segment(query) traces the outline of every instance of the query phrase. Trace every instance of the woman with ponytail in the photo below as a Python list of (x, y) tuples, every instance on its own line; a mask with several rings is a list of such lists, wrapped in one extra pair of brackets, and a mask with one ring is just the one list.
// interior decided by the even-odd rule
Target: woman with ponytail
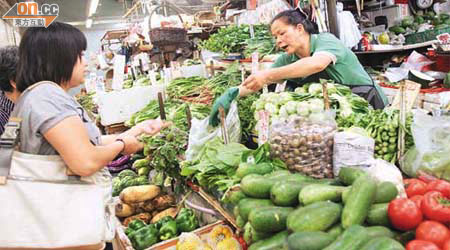
[(218, 124), (217, 113), (218, 106), (222, 106), (227, 110), (234, 99), (238, 96), (244, 96), (260, 90), (266, 85), (273, 83), (278, 83), (288, 80), (295, 82), (297, 86), (301, 86), (307, 82), (311, 82), (311, 76), (319, 76), (323, 78), (331, 79), (338, 83), (349, 86), (353, 92), (362, 96), (376, 109), (383, 109), (388, 103), (387, 99), (379, 85), (373, 82), (371, 78), (359, 62), (355, 54), (343, 44), (340, 40), (330, 33), (318, 33), (316, 24), (311, 21), (308, 14), (304, 11), (300, 9), (284, 11), (275, 16), (270, 25), (272, 34), (276, 39), (276, 45), (285, 52), (277, 58), (271, 69), (259, 71), (249, 76), (239, 87), (231, 88), (224, 93), (214, 104), (210, 119), (210, 124), (214, 126)]

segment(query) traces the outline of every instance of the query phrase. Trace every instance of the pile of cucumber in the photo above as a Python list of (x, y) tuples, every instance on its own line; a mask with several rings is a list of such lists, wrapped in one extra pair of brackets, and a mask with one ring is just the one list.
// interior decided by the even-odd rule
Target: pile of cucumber
[(296, 250), (317, 250), (321, 249), (332, 250), (404, 249), (401, 243), (395, 240), (396, 233), (389, 229), (389, 221), (387, 213), (388, 203), (396, 197), (398, 192), (394, 184), (390, 182), (377, 183), (374, 179), (361, 170), (343, 167), (337, 179), (316, 179), (284, 170), (275, 171), (266, 175), (249, 174), (241, 179), (240, 188), (234, 188), (229, 195), (229, 201), (235, 205), (234, 212), (238, 226), (244, 230), (244, 239), (249, 246), (249, 250), (283, 249)]

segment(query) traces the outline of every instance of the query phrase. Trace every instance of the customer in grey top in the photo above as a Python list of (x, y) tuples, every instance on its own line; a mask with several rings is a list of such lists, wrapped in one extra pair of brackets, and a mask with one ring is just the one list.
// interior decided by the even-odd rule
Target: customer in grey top
[[(84, 76), (86, 72), (86, 64), (83, 58), (83, 53), (86, 49), (87, 43), (84, 34), (73, 26), (64, 23), (54, 22), (46, 28), (42, 27), (33, 27), (26, 30), (21, 40), (19, 51), (19, 65), (17, 73), (17, 89), (23, 93), (13, 113), (22, 119), (21, 151), (26, 153), (46, 155), (59, 154), (71, 171), (80, 176), (90, 176), (100, 170), (121, 153), (130, 154), (141, 150), (143, 146), (136, 137), (143, 133), (152, 134), (158, 133), (166, 124), (159, 120), (148, 120), (119, 135), (103, 136), (88, 117), (86, 111), (66, 92), (70, 89), (78, 86), (84, 82)], [(34, 88), (34, 84), (43, 81), (47, 82)]]

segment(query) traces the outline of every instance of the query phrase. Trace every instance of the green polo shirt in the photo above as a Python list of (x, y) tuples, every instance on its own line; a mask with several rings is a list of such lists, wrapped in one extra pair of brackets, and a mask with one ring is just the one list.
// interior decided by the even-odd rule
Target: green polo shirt
[[(325, 71), (331, 79), (338, 83), (349, 86), (360, 85), (374, 85), (386, 105), (389, 101), (378, 84), (374, 83), (368, 74), (358, 60), (355, 54), (349, 49), (338, 39), (330, 33), (322, 33), (320, 34), (311, 34), (310, 39), (310, 52), (311, 56), (315, 54), (324, 54), (328, 55), (332, 58), (333, 62), (326, 67)], [(296, 54), (289, 55), (285, 53), (280, 55), (272, 66), (272, 68), (281, 67), (295, 62), (300, 59)], [(289, 79), (298, 82), (304, 78), (297, 78), (295, 79)]]

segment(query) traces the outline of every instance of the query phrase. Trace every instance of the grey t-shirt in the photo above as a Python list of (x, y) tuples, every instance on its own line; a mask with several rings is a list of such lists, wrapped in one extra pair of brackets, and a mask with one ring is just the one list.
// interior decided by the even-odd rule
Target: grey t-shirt
[[(91, 143), (97, 145), (101, 145), (101, 134), (99, 130), (83, 108), (73, 97), (68, 94), (59, 86), (51, 82), (45, 82), (31, 89), (27, 89), (21, 96), (11, 116), (22, 118), (21, 128), (20, 145), (20, 152), (41, 155), (58, 155), (57, 151), (49, 144), (43, 136), (47, 131), (66, 118), (73, 116), (78, 116), (83, 122), (87, 130)], [(71, 131), (66, 132), (71, 134)], [(67, 143), (70, 144), (69, 140)]]

